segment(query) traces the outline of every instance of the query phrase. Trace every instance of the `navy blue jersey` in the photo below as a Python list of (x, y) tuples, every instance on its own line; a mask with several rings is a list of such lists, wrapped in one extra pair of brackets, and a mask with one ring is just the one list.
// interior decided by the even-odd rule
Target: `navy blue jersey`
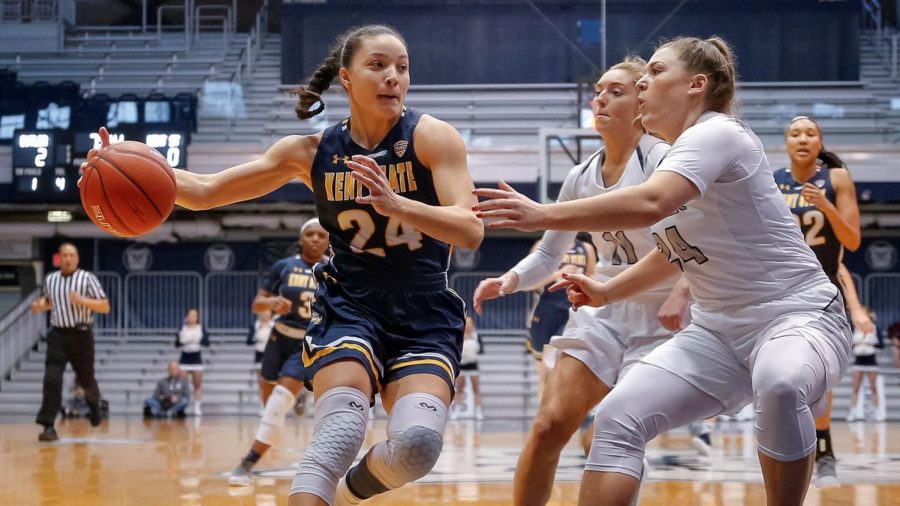
[(291, 301), (291, 310), (287, 314), (279, 316), (277, 321), (294, 327), (307, 329), (311, 318), (311, 301), (314, 296), (317, 284), (312, 271), (312, 266), (303, 260), (298, 254), (280, 260), (273, 264), (268, 275), (259, 288), (275, 295), (279, 295)]
[[(574, 272), (582, 274), (586, 271), (588, 260), (588, 250), (591, 246), (583, 241), (576, 240), (572, 247), (566, 253), (558, 268), (560, 270), (568, 266), (575, 267)], [(556, 280), (554, 280), (545, 286), (540, 295), (538, 306), (549, 303), (556, 307), (568, 309), (571, 305), (568, 300), (565, 289), (554, 292), (548, 290)]]
[(355, 203), (355, 198), (369, 193), (365, 188), (350, 177), (351, 169), (345, 164), (353, 155), (366, 155), (375, 160), (386, 175), (394, 192), (404, 197), (430, 205), (440, 205), (431, 172), (416, 156), (413, 136), (421, 114), (407, 107), (399, 120), (374, 150), (367, 150), (355, 143), (350, 136), (350, 117), (324, 131), (313, 164), (311, 173), (317, 213), (321, 224), (329, 233), (333, 256), (331, 262), (335, 277), (341, 281), (385, 288), (401, 288), (406, 281), (436, 282), (445, 281), (450, 249), (448, 244), (427, 236), (396, 218), (388, 218), (375, 211), (371, 205)]
[[(806, 201), (801, 194), (804, 183), (795, 181), (789, 168), (782, 168), (774, 173), (776, 183), (783, 194), (789, 207), (797, 220), (806, 242), (811, 248), (822, 266), (824, 271), (832, 280), (836, 279), (838, 268), (842, 260), (843, 248), (826, 216), (812, 204)], [(831, 168), (824, 167), (819, 170), (807, 181), (820, 189), (828, 200), (834, 204), (836, 198), (836, 194), (831, 181)]]

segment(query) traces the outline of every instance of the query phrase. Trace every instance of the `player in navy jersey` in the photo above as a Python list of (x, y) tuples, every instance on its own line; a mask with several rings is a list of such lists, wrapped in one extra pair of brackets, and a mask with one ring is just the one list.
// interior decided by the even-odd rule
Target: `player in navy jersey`
[(410, 81), (408, 52), (403, 38), (390, 27), (371, 24), (344, 34), (306, 87), (299, 88), (298, 118), (306, 119), (324, 110), (322, 95), (336, 77), (349, 95), (350, 117), (325, 131), (310, 135), (287, 136), (274, 144), (261, 158), (211, 175), (176, 170), (177, 204), (190, 209), (206, 209), (263, 196), (297, 177), (315, 191), (317, 213), (330, 238), (335, 257), (316, 267), (318, 286), (302, 354), (308, 382), (317, 396), (313, 437), (299, 466), (291, 491), (290, 505), (334, 503), (338, 483), (350, 467), (362, 445), (369, 409), (377, 392), (389, 414), (388, 439), (375, 445), (340, 485), (339, 502), (352, 503), (413, 481), (427, 474), (439, 456), (461, 350), (465, 315), (464, 302), (448, 287), (446, 274), (451, 245), (474, 249), (480, 245), (485, 229), (471, 208), (476, 204), (463, 139), (449, 124), (403, 106)]
[[(576, 240), (572, 246), (565, 254), (557, 270), (544, 286), (540, 287), (540, 294), (532, 315), (529, 334), (525, 345), (537, 361), (539, 393), (539, 398), (542, 393), (547, 377), (547, 369), (543, 362), (544, 347), (549, 344), (552, 337), (562, 335), (569, 317), (570, 304), (564, 292), (551, 292), (547, 289), (560, 279), (563, 272), (583, 274), (593, 277), (597, 256), (592, 246), (582, 240)], [(534, 248), (540, 244), (539, 240)]]
[(298, 402), (298, 414), (302, 414), (305, 400), (304, 384), (305, 378), (301, 355), (303, 344), (312, 315), (311, 303), (317, 286), (312, 267), (325, 259), (325, 253), (329, 246), (328, 235), (316, 217), (305, 222), (300, 231), (300, 253), (280, 260), (273, 264), (256, 295), (252, 305), (253, 311), (258, 314), (269, 311), (275, 312), (278, 316), (263, 354), (260, 374), (263, 380), (261, 394), (265, 406), (260, 424), (252, 448), (230, 475), (228, 484), (236, 486), (246, 486), (251, 484), (252, 478), (251, 470), (268, 449), (279, 441), (283, 432), (287, 412)]
[[(817, 122), (807, 116), (798, 116), (791, 121), (784, 132), (791, 166), (774, 172), (775, 180), (798, 223), (805, 239), (833, 283), (843, 290), (846, 305), (854, 325), (864, 332), (874, 331), (874, 325), (861, 305), (849, 273), (842, 264), (844, 248), (854, 251), (859, 247), (861, 239), (860, 220), (855, 187), (846, 167), (837, 155), (824, 149), (821, 130)], [(831, 396), (829, 391), (828, 410), (816, 420), (816, 432), (818, 441), (816, 452), (816, 482), (818, 486), (839, 486), (830, 434)]]

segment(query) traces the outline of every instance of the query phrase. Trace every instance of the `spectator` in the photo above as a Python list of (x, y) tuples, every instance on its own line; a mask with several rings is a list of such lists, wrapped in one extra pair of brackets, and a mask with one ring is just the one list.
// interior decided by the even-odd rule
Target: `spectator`
[(260, 399), (265, 407), (265, 396), (263, 392), (266, 382), (263, 378), (261, 372), (263, 355), (275, 324), (273, 319), (271, 310), (264, 310), (258, 314), (257, 319), (251, 327), (247, 337), (247, 345), (254, 346), (255, 348), (254, 368), (257, 375), (260, 391)]
[(194, 389), (194, 398), (193, 415), (202, 416), (201, 402), (202, 398), (202, 378), (204, 367), (201, 352), (201, 346), (209, 347), (208, 335), (200, 323), (199, 311), (195, 308), (189, 308), (186, 314), (185, 319), (176, 339), (175, 345), (182, 348), (179, 364), (181, 369), (191, 375)]
[(173, 361), (168, 364), (168, 376), (159, 381), (152, 395), (145, 400), (144, 407), (144, 418), (150, 418), (154, 417), (161, 418), (173, 416), (181, 418), (186, 416), (185, 410), (190, 401), (190, 388), (185, 374), (180, 370), (178, 362)]
[(480, 421), (484, 419), (482, 408), (482, 397), (480, 387), (480, 378), (478, 366), (478, 355), (483, 353), (482, 340), (475, 329), (473, 316), (467, 316), (466, 321), (464, 338), (459, 368), (460, 374), (456, 380), (456, 398), (451, 416), (452, 419), (457, 419), (465, 401), (466, 388), (466, 377), (470, 380), (474, 394), (475, 418)]
[(900, 368), (900, 321), (897, 321), (890, 326), (888, 331), (892, 345), (893, 351), (893, 355), (894, 367)]
[[(875, 421), (884, 421), (879, 408), (879, 399), (877, 389), (877, 372), (876, 349), (879, 344), (877, 331), (865, 332), (859, 328), (855, 328), (852, 339), (852, 351), (855, 358), (854, 369), (852, 373), (853, 387), (850, 408), (846, 421), (853, 421), (859, 418), (865, 418), (865, 410), (857, 410), (859, 390), (864, 376), (868, 378), (872, 401), (876, 414)], [(872, 322), (876, 321), (875, 313), (870, 308), (863, 306)]]

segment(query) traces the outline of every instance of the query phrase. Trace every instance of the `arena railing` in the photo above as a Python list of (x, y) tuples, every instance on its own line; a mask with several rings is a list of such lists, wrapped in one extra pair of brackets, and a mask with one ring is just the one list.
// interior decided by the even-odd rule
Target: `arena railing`
[(481, 331), (489, 331), (491, 335), (501, 335), (522, 336), (526, 331), (526, 326), (530, 318), (533, 305), (533, 293), (529, 291), (518, 292), (486, 302), (486, 307), (483, 315), (477, 315), (471, 308), (474, 292), (481, 280), (503, 274), (502, 272), (466, 272), (452, 274), (449, 279), (449, 285), (462, 299), (469, 310), (469, 314), (475, 318), (476, 327)]
[(39, 289), (32, 292), (0, 320), (0, 384), (6, 381), (11, 371), (35, 344), (46, 330), (47, 319), (45, 314), (32, 314), (30, 310), (31, 304), (42, 294)]

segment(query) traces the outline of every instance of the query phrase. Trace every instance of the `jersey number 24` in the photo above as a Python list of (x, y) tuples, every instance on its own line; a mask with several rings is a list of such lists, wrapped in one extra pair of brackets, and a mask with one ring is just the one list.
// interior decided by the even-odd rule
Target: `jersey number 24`
[[(351, 249), (356, 253), (369, 253), (381, 257), (386, 257), (385, 249), (381, 247), (366, 247), (376, 230), (375, 224), (370, 214), (360, 209), (352, 209), (341, 212), (337, 217), (338, 223), (342, 230), (357, 229), (350, 243)], [(422, 234), (413, 227), (406, 224), (394, 217), (390, 217), (385, 230), (384, 244), (389, 247), (407, 245), (410, 251), (414, 251), (422, 247)]]

